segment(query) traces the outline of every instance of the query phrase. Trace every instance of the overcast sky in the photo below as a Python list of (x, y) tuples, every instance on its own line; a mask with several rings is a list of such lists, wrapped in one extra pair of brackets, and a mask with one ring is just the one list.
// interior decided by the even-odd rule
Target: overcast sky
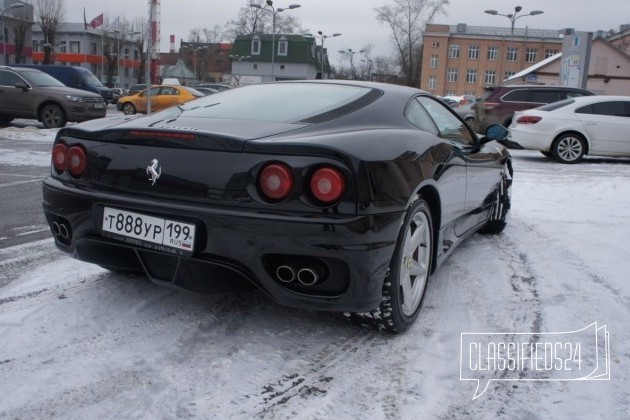
[[(487, 15), (484, 10), (493, 9), (505, 14), (513, 12), (515, 4), (523, 7), (523, 13), (533, 10), (544, 10), (542, 15), (526, 16), (516, 21), (516, 27), (526, 27), (541, 29), (558, 29), (570, 27), (577, 30), (590, 31), (618, 29), (621, 24), (630, 24), (630, 0), (601, 0), (597, 3), (591, 0), (524, 0), (509, 2), (502, 0), (450, 0), (446, 15), (438, 16), (433, 22), (448, 24), (466, 23), (470, 25), (495, 26), (511, 26), (507, 17)], [(390, 0), (274, 0), (275, 7), (285, 7), (293, 3), (301, 4), (301, 8), (284, 11), (298, 17), (302, 25), (314, 33), (320, 30), (326, 34), (343, 33), (341, 37), (327, 39), (325, 45), (331, 52), (332, 61), (336, 61), (334, 51), (345, 49), (359, 50), (368, 44), (374, 44), (374, 55), (390, 55), (391, 47), (390, 34), (387, 28), (376, 21), (374, 8), (390, 3)], [(211, 28), (216, 24), (221, 25), (236, 17), (240, 8), (248, 4), (248, 0), (161, 0), (161, 51), (168, 51), (170, 34), (176, 35), (176, 44), (188, 37), (190, 29), (197, 27)], [(112, 20), (119, 15), (130, 20), (148, 15), (148, 0), (66, 0), (67, 10), (66, 21), (82, 22), (83, 18), (84, 5), (88, 21), (103, 12)]]

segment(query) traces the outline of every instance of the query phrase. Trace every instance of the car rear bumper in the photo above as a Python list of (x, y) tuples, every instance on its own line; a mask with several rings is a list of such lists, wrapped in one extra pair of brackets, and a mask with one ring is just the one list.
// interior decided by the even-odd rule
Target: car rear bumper
[(515, 131), (510, 127), (510, 132), (506, 141), (516, 144), (523, 148), (532, 150), (545, 151), (549, 151), (550, 147), (550, 143), (548, 139), (550, 133), (541, 133), (521, 131)]
[[(361, 312), (375, 309), (381, 301), (383, 281), (386, 277), (404, 216), (402, 212), (365, 216), (315, 216), (253, 212), (236, 209), (184, 205), (174, 202), (159, 202), (80, 191), (48, 177), (43, 185), (43, 206), (58, 248), (80, 260), (123, 271), (143, 271), (154, 282), (200, 292), (216, 292), (244, 282), (255, 285), (280, 304), (308, 309)], [(197, 226), (193, 254), (182, 256), (145, 247), (132, 240), (126, 241), (111, 239), (102, 230), (104, 205), (153, 216), (173, 218)], [(306, 284), (297, 279), (301, 269), (308, 280), (316, 279), (315, 284)], [(286, 273), (295, 272), (295, 278), (291, 280), (277, 273), (282, 266)]]

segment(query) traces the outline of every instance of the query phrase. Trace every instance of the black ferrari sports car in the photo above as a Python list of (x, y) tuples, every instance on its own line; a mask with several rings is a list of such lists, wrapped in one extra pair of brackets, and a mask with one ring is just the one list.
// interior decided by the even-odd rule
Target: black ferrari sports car
[(475, 232), (498, 233), (504, 229), (510, 204), (512, 169), (510, 153), (496, 141), (504, 139), (508, 130), (498, 125), (491, 126), (483, 136), (475, 134), (447, 105), (426, 92), (408, 87), (364, 82), (326, 81), (297, 81), (255, 85), (224, 91), (148, 116), (124, 116), (95, 120), (59, 130), (53, 146), (51, 172), (43, 186), (43, 207), (58, 248), (75, 258), (115, 271), (143, 273), (155, 282), (201, 292), (224, 290), (239, 283), (253, 284), (280, 304), (309, 309), (339, 311), (391, 331), (404, 331), (418, 316), (429, 276), (464, 238)]

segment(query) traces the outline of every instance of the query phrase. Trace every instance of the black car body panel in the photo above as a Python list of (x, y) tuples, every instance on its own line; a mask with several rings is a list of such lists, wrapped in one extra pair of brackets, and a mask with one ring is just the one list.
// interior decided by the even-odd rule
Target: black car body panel
[[(200, 103), (211, 105), (239, 89), (223, 92), (149, 116), (111, 118), (100, 123), (93, 121), (60, 130), (55, 143), (85, 149), (87, 165), (80, 177), (53, 168), (43, 187), (43, 207), (59, 248), (73, 257), (112, 269), (145, 272), (153, 281), (199, 291), (206, 289), (220, 290), (235, 283), (253, 283), (280, 304), (304, 308), (346, 311), (369, 311), (378, 306), (403, 219), (411, 202), (421, 195), (433, 208), (436, 243), (433, 271), (461, 240), (485, 224), (503, 173), (511, 170), (508, 153), (499, 143), (481, 141), (467, 128), (474, 141), (464, 146), (418, 129), (405, 116), (406, 103), (427, 94), (414, 89), (366, 83), (374, 97), (355, 106), (344, 105), (313, 116), (289, 121), (199, 117)], [(104, 208), (179, 222), (195, 228), (195, 239), (190, 249), (178, 249), (105, 231)], [(260, 190), (259, 179), (263, 167), (277, 161), (290, 167), (295, 186), (287, 197), (271, 202)], [(307, 188), (314, 171), (324, 166), (336, 169), (344, 177), (346, 189), (334, 204), (322, 204)], [(323, 280), (313, 285), (287, 284), (277, 279), (277, 266), (288, 263), (313, 268)]]

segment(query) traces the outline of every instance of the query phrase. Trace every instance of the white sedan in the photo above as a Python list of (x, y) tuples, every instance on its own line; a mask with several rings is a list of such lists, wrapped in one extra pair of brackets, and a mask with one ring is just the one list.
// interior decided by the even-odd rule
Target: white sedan
[(630, 96), (597, 95), (572, 98), (527, 110), (515, 112), (509, 131), (508, 140), (528, 149), (539, 150), (546, 156), (563, 163), (576, 163), (585, 155), (597, 156), (630, 157)]

